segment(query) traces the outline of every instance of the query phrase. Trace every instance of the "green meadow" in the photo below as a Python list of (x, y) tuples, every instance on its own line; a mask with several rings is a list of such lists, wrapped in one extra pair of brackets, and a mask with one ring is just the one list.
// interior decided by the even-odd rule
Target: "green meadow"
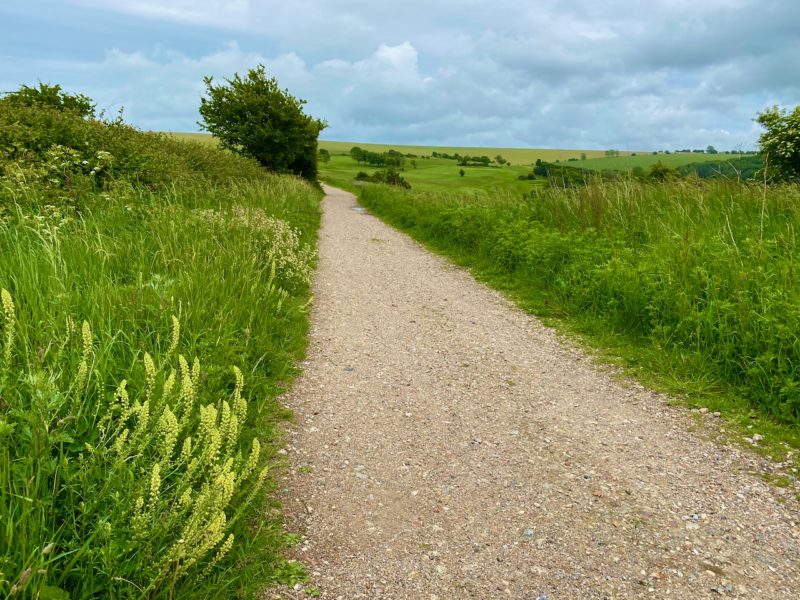
[[(372, 152), (382, 153), (392, 150), (417, 157), (407, 159), (402, 175), (414, 189), (426, 191), (462, 191), (466, 193), (483, 193), (503, 189), (514, 192), (525, 193), (542, 184), (542, 180), (518, 180), (528, 174), (536, 160), (553, 163), (557, 161), (568, 166), (599, 171), (607, 170), (630, 171), (639, 166), (645, 171), (657, 161), (673, 169), (690, 163), (716, 162), (737, 158), (741, 155), (685, 153), (620, 152), (620, 156), (610, 157), (600, 150), (513, 148), (424, 146), (381, 144), (320, 140), (318, 148), (330, 151), (331, 161), (319, 163), (320, 179), (333, 185), (353, 189), (354, 179), (359, 172), (371, 174), (380, 168), (356, 163), (349, 155), (350, 149), (356, 146)], [(488, 166), (459, 166), (455, 160), (431, 157), (433, 152), (474, 156), (503, 157), (510, 162), (503, 166), (493, 163)], [(175, 137), (207, 144), (214, 144), (213, 137), (204, 133), (172, 133)], [(465, 175), (459, 175), (462, 168)], [(582, 154), (588, 158), (581, 160)]]
[[(472, 166), (459, 167), (455, 160), (432, 158), (424, 159), (416, 159), (406, 159), (405, 169), (401, 174), (414, 189), (433, 191), (440, 190), (456, 190), (466, 193), (480, 193), (500, 188), (513, 190), (521, 193), (530, 191), (537, 181), (520, 181), (517, 177), (530, 173), (532, 166), (503, 166), (493, 165), (484, 167)], [(352, 190), (355, 176), (360, 172), (372, 173), (381, 168), (356, 163), (349, 155), (332, 154), (330, 162), (319, 164), (320, 180)], [(460, 175), (460, 169), (464, 169), (464, 176)], [(413, 160), (416, 166), (411, 165)]]
[(514, 165), (531, 165), (538, 159), (549, 162), (562, 161), (572, 158), (580, 158), (581, 154), (585, 154), (588, 158), (597, 158), (605, 156), (605, 152), (601, 150), (557, 149), (515, 148), (432, 146), (421, 146), (394, 144), (379, 144), (355, 142), (319, 140), (319, 149), (326, 149), (332, 154), (348, 154), (352, 147), (357, 146), (370, 151), (381, 153), (394, 149), (404, 154), (414, 154), (420, 156), (426, 156), (434, 152), (450, 154), (458, 153), (463, 155), (476, 156), (486, 155), (492, 158), (498, 154), (502, 155)]
[(7, 97), (0, 104), (0, 332), (0, 597), (49, 599), (218, 598), (251, 597), (276, 582), (293, 584), (305, 577), (302, 566), (285, 560), (284, 550), (294, 539), (286, 534), (274, 498), (282, 422), (290, 416), (277, 399), (297, 373), (296, 362), (304, 355), (321, 191), (296, 177), (267, 173), (258, 163), (212, 147), (136, 130), (119, 121), (105, 122), (64, 106), (17, 103)]

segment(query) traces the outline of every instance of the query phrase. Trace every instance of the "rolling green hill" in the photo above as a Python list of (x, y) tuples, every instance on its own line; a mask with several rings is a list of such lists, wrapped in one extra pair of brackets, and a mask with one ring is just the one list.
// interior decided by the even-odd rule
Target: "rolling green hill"
[[(320, 140), (319, 147), (330, 152), (331, 162), (319, 164), (320, 178), (334, 185), (352, 187), (354, 178), (360, 170), (372, 174), (378, 168), (357, 164), (348, 154), (355, 145), (367, 151), (381, 153), (394, 150), (407, 155), (416, 155), (414, 159), (408, 158), (402, 175), (414, 189), (431, 191), (456, 189), (471, 192), (482, 192), (502, 188), (524, 192), (539, 184), (541, 180), (521, 181), (518, 176), (528, 174), (537, 159), (553, 163), (557, 161), (567, 166), (593, 170), (631, 170), (638, 167), (646, 170), (658, 161), (674, 169), (693, 163), (718, 162), (742, 157), (739, 155), (683, 153), (622, 152), (618, 157), (607, 157), (602, 150), (425, 146)], [(430, 157), (433, 152), (474, 156), (488, 156), (493, 159), (499, 154), (510, 162), (504, 167), (495, 164), (487, 167), (468, 166), (460, 168), (454, 160)], [(175, 137), (212, 144), (214, 139), (206, 133), (174, 133)], [(463, 168), (466, 174), (462, 177), (458, 172)], [(580, 155), (587, 155), (586, 159), (580, 160)]]

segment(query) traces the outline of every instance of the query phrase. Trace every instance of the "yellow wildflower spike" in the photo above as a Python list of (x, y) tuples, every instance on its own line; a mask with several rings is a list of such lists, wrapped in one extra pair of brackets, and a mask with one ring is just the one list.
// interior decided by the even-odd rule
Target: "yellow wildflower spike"
[(161, 483), (160, 470), (160, 466), (157, 462), (153, 467), (151, 478), (150, 493), (150, 505), (154, 506), (158, 500)]
[(82, 332), (83, 348), (84, 356), (88, 357), (89, 353), (91, 352), (92, 346), (92, 333), (91, 328), (88, 322), (84, 320), (82, 324)]
[(171, 369), (170, 373), (166, 380), (164, 384), (162, 395), (163, 398), (166, 402), (170, 396), (175, 383), (176, 375), (176, 371), (173, 369)]
[(180, 322), (177, 317), (173, 315), (171, 318), (172, 322), (171, 337), (171, 342), (167, 353), (171, 354), (177, 350), (179, 344), (180, 336)]
[(75, 383), (76, 394), (80, 394), (83, 390), (85, 386), (89, 368), (89, 360), (91, 356), (92, 348), (92, 334), (90, 326), (87, 321), (83, 321), (82, 328), (82, 336), (83, 348), (81, 361), (76, 378)]
[(182, 448), (181, 455), (181, 462), (187, 463), (191, 457), (192, 451), (192, 437), (187, 437), (184, 441)]
[(145, 395), (147, 400), (151, 400), (156, 378), (156, 368), (153, 359), (149, 353), (145, 352), (143, 359), (146, 383), (146, 390)]
[(193, 362), (191, 374), (192, 382), (195, 387), (199, 384), (200, 372), (200, 364), (199, 360), (196, 356)]
[(169, 407), (166, 407), (159, 421), (159, 429), (163, 438), (162, 454), (164, 462), (169, 463), (179, 435), (179, 427), (177, 419)]
[(11, 352), (15, 337), (15, 326), (16, 320), (14, 303), (11, 295), (4, 287), (0, 292), (0, 300), (2, 304), (2, 308), (4, 315), (5, 344), (3, 356), (6, 363), (10, 362)]

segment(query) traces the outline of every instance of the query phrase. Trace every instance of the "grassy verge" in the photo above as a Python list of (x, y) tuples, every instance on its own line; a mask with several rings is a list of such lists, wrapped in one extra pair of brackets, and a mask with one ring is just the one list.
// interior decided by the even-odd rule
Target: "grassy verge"
[(765, 189), (726, 182), (677, 182), (660, 185), (623, 182), (570, 190), (544, 189), (526, 200), (508, 194), (466, 199), (457, 194), (434, 194), (371, 186), (360, 189), (360, 202), (378, 216), (461, 265), (469, 267), (480, 279), (508, 293), (524, 308), (574, 333), (624, 364), (640, 379), (697, 405), (724, 412), (735, 428), (765, 437), (758, 445), (776, 456), (800, 445), (800, 295), (796, 281), (799, 255), (794, 231), (800, 226), (800, 187), (788, 186)]
[(292, 583), (304, 575), (281, 554), (289, 541), (270, 492), (281, 421), (289, 415), (275, 400), (296, 373), (295, 363), (304, 354), (320, 191), (296, 178), (271, 176), (251, 162), (210, 148), (137, 131), (119, 122), (107, 123), (49, 106), (19, 107), (0, 101), (0, 287), (3, 291), (0, 322), (0, 596), (39, 598), (175, 598), (248, 597), (272, 582)]

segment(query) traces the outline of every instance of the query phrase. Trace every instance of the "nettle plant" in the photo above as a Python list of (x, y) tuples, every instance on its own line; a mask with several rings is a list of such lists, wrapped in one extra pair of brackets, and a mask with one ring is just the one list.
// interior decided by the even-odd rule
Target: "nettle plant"
[(258, 439), (241, 439), (249, 405), (243, 396), (244, 379), (239, 368), (232, 367), (233, 392), (216, 403), (200, 403), (201, 367), (198, 359), (191, 362), (178, 353), (181, 323), (172, 316), (171, 341), (159, 361), (147, 352), (142, 355), (137, 381), (121, 380), (110, 393), (104, 388), (98, 357), (110, 351), (110, 344), (97, 342), (87, 321), (80, 327), (67, 318), (63, 340), (53, 340), (47, 366), (17, 338), (17, 308), (10, 293), (2, 288), (2, 318), (0, 362), (0, 578), (0, 595), (37, 598), (150, 597), (169, 594), (184, 577), (201, 578), (209, 575), (233, 545), (232, 526), (260, 493), (270, 470), (263, 463)]

